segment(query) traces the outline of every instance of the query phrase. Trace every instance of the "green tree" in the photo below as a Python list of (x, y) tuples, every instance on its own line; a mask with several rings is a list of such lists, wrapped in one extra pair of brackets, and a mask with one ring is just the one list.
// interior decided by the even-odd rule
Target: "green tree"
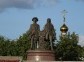
[(3, 55), (3, 52), (5, 41), (3, 36), (0, 36), (0, 55)]
[(73, 32), (72, 34), (68, 33), (65, 37), (60, 36), (60, 39), (56, 45), (56, 51), (55, 49), (56, 53), (56, 58), (57, 60), (70, 61), (76, 61), (80, 60), (80, 58), (82, 54), (81, 55), (82, 51), (82, 47), (79, 45), (78, 44), (79, 38), (78, 40), (78, 35)]
[(83, 45), (81, 55), (80, 59), (84, 61), (84, 47)]
[(29, 41), (27, 33), (24, 33), (22, 36), (21, 35), (17, 41), (18, 53), (18, 55), (23, 56), (23, 59), (26, 59), (27, 51), (28, 49), (29, 51), (30, 45), (30, 41)]
[(25, 33), (23, 35), (18, 38), (20, 39), (15, 40), (13, 40), (9, 41), (11, 40), (4, 38), (6, 37), (0, 36), (0, 56), (23, 56), (23, 59), (27, 59), (26, 58), (27, 53), (26, 55), (27, 51), (28, 49), (29, 51), (30, 45), (30, 41), (28, 39), (28, 35), (29, 34)]
[(6, 37), (0, 36), (0, 55), (5, 56), (9, 53), (7, 53), (8, 51), (8, 47), (10, 42), (9, 39), (4, 38)]

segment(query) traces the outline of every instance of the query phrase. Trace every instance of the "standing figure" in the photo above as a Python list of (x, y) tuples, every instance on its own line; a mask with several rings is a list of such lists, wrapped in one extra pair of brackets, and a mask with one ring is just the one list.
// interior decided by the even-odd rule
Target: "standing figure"
[(29, 38), (31, 42), (31, 49), (34, 50), (38, 48), (39, 35), (40, 27), (37, 23), (38, 19), (39, 18), (35, 17), (32, 19), (33, 23), (33, 24), (30, 25), (30, 28), (28, 32)]
[(49, 18), (48, 17), (47, 22), (44, 28), (45, 34), (46, 39), (45, 37), (46, 41), (49, 41), (50, 45), (50, 49), (53, 50), (53, 41), (55, 41), (56, 37), (56, 35), (54, 27), (52, 23), (51, 24), (51, 19)]

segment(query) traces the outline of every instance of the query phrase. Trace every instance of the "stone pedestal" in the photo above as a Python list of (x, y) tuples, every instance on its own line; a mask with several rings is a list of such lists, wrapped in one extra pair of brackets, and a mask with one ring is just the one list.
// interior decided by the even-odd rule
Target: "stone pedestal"
[(47, 51), (35, 50), (30, 50), (28, 51), (27, 52), (27, 60), (32, 61), (55, 61), (55, 55), (53, 51)]

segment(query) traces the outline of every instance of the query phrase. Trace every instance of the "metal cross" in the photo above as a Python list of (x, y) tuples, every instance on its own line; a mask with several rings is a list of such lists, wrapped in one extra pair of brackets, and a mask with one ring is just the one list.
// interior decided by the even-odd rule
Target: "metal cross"
[(62, 11), (62, 12), (64, 20), (64, 24), (65, 22), (65, 17), (68, 12), (65, 10)]

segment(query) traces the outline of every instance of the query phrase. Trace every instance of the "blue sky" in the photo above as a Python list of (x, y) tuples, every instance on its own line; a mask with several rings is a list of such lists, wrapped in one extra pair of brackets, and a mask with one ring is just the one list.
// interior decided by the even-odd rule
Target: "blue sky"
[[(84, 1), (82, 0), (16, 0), (18, 1), (14, 0), (11, 0), (11, 3), (10, 0), (1, 0), (0, 3), (0, 35), (2, 35), (10, 39), (17, 39), (17, 38), (28, 30), (30, 26), (31, 23), (32, 25), (32, 18), (34, 17), (38, 17), (39, 20), (38, 23), (40, 25), (41, 29), (41, 31), (46, 23), (46, 19), (49, 18), (51, 18), (52, 22), (52, 23), (54, 26), (56, 30), (57, 36), (61, 35), (60, 34), (60, 28), (63, 23), (63, 17), (61, 13), (64, 9), (65, 10), (68, 12), (66, 16), (66, 23), (69, 28), (69, 31), (72, 32), (77, 32), (75, 33), (79, 34), (80, 38), (81, 36), (83, 41), (84, 39), (84, 26), (83, 28), (84, 24), (83, 22), (84, 20)], [(22, 1), (24, 2), (21, 2)]]

